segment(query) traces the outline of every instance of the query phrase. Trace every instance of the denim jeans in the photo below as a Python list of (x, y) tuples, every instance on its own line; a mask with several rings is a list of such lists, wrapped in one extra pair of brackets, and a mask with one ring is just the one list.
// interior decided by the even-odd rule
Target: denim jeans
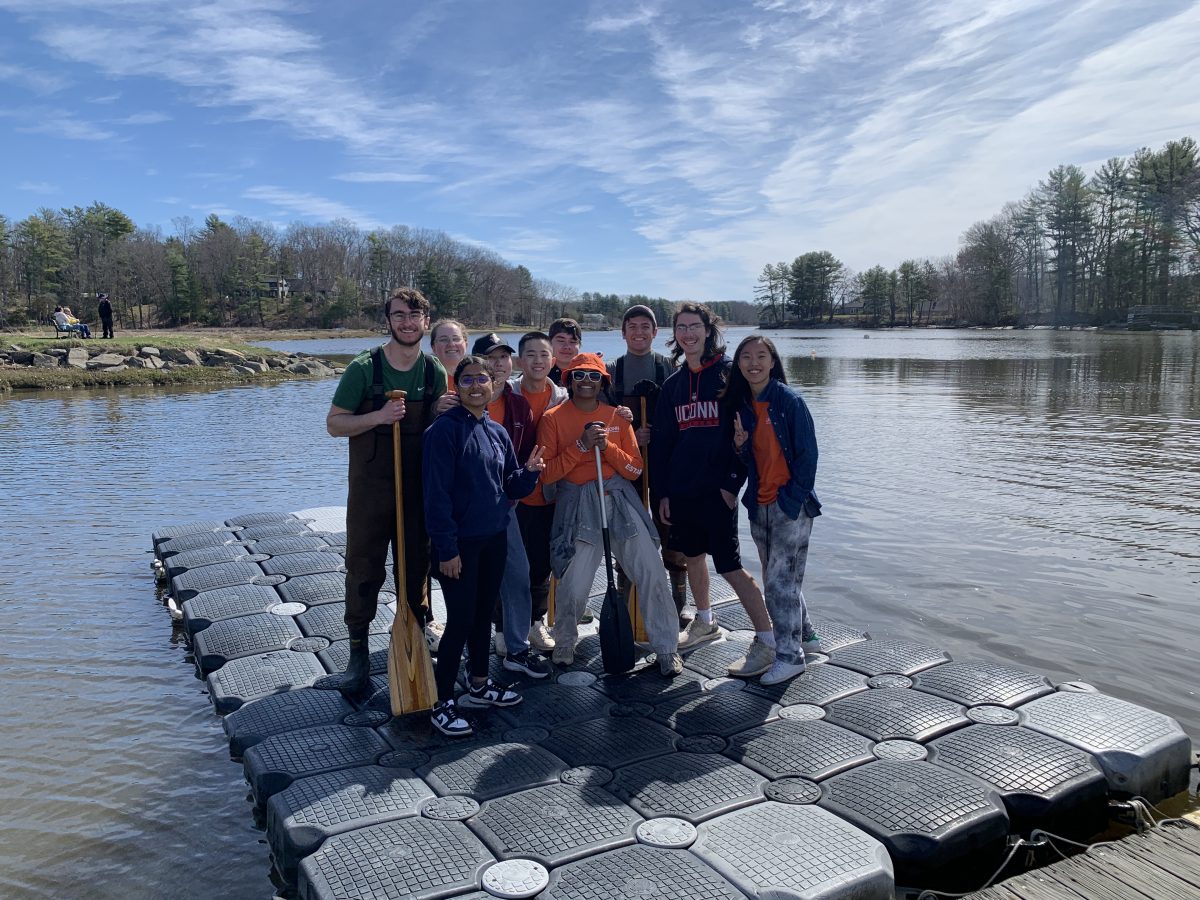
[(521, 533), (519, 528), (515, 509), (510, 509), (507, 527), (507, 551), (504, 572), (500, 588), (503, 636), (508, 654), (519, 654), (529, 648), (528, 636), (530, 629), (532, 602), (530, 587), (529, 563)]

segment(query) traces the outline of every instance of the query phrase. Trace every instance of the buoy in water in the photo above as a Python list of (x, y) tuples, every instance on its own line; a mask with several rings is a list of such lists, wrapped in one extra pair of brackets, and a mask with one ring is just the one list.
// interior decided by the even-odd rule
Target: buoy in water
[(178, 606), (173, 598), (169, 598), (167, 601), (167, 605), (172, 621), (181, 621), (183, 618), (183, 611)]

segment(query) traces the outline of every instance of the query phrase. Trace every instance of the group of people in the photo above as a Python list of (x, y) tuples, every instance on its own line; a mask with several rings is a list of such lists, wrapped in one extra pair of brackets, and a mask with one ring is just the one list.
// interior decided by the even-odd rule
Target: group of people
[[(401, 495), (405, 568), (393, 573), (436, 656), (433, 726), (452, 737), (472, 733), (460, 707), (510, 706), (522, 701), (519, 693), (487, 676), (492, 629), (504, 669), (539, 679), (550, 675), (545, 653), (556, 666), (571, 666), (586, 604), (603, 553), (602, 520), (626, 590), (635, 590), (648, 644), (664, 677), (682, 672), (680, 652), (720, 636), (710, 601), (708, 560), (739, 596), (756, 632), (746, 655), (729, 666), (729, 675), (779, 684), (805, 671), (805, 649), (818, 646), (801, 590), (812, 519), (821, 513), (814, 486), (818, 450), (811, 417), (802, 399), (787, 386), (781, 359), (769, 338), (752, 334), (728, 357), (719, 320), (703, 304), (682, 303), (673, 314), (669, 358), (651, 349), (659, 326), (649, 306), (631, 306), (621, 324), (627, 352), (610, 363), (582, 347), (583, 332), (572, 318), (557, 319), (546, 332), (529, 331), (512, 347), (494, 333), (477, 338), (468, 354), (466, 328), (452, 319), (430, 324), (430, 304), (418, 290), (403, 287), (383, 307), (390, 340), (347, 365), (326, 420), (330, 435), (350, 438), (346, 563), (346, 620), (351, 660), (330, 685), (351, 693), (365, 690), (371, 672), (367, 637), (385, 579), (388, 548), (395, 538), (395, 496)], [(741, 488), (762, 565), (765, 593), (741, 564), (736, 500)], [(428, 573), (440, 581), (446, 608), (445, 623), (434, 622), (428, 600)], [(399, 423), (402, 484), (394, 490), (392, 424)], [(465, 649), (468, 689), (456, 698), (454, 686)], [(554, 624), (546, 625), (552, 575), (556, 580)], [(697, 609), (693, 618), (685, 616), (688, 585)], [(428, 331), (432, 353), (420, 348)]]
[[(53, 315), (57, 330), (78, 334), (82, 338), (92, 338), (89, 325), (76, 317), (69, 306), (56, 306)], [(113, 338), (113, 312), (111, 303), (106, 293), (98, 293), (98, 312), (103, 328), (103, 338)]]

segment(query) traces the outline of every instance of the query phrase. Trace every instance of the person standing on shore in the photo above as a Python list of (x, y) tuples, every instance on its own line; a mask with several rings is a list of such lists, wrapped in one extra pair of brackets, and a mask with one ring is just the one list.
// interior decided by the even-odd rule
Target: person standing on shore
[[(517, 518), (515, 498), (510, 504), (507, 526), (507, 553), (492, 620), (496, 627), (498, 653), (506, 670), (519, 672), (537, 680), (551, 674), (548, 665), (530, 650), (532, 599), (530, 587), (530, 567)], [(492, 398), (487, 408), (489, 418), (504, 429), (512, 442), (518, 465), (524, 466), (534, 447), (536, 435), (529, 401), (508, 381), (513, 369), (513, 348), (502, 341), (496, 333), (490, 333), (477, 339), (472, 348), (472, 356), (487, 360), (493, 377)], [(528, 493), (538, 490), (536, 486)]]
[[(614, 406), (629, 408), (639, 448), (645, 458), (652, 436), (651, 421), (641, 421), (639, 397), (633, 393), (636, 386), (645, 382), (651, 382), (660, 388), (677, 367), (670, 359), (651, 349), (658, 330), (654, 311), (645, 305), (634, 305), (625, 311), (621, 325), (628, 352), (607, 365), (611, 384), (606, 400)], [(686, 604), (686, 557), (667, 546), (669, 528), (658, 515), (656, 498), (651, 495), (651, 513), (661, 541), (663, 563), (671, 583), (672, 597), (680, 617), (680, 628), (686, 627), (687, 622), (682, 618)], [(644, 474), (634, 484), (641, 494)], [(648, 411), (648, 418), (654, 414), (652, 406)], [(624, 582), (623, 573), (618, 573)]]
[(805, 672), (805, 644), (815, 650), (819, 641), (809, 619), (802, 587), (813, 520), (822, 510), (814, 489), (818, 450), (812, 418), (804, 401), (787, 384), (782, 362), (772, 340), (753, 334), (741, 341), (734, 355), (735, 367), (721, 401), (734, 426), (733, 445), (749, 471), (748, 485), (742, 500), (749, 513), (751, 532), (762, 563), (765, 600), (772, 620), (775, 648), (769, 648), (757, 636), (748, 655), (743, 678), (769, 664), (760, 681), (767, 686), (784, 682)]
[[(720, 636), (711, 607), (709, 576), (705, 555), (711, 555), (716, 572), (731, 585), (748, 614), (760, 639), (769, 646), (775, 642), (760, 587), (741, 564), (737, 524), (737, 495), (745, 479), (745, 469), (732, 450), (732, 423), (722, 418), (718, 398), (728, 382), (731, 366), (724, 354), (725, 347), (718, 320), (705, 305), (685, 301), (673, 315), (672, 357), (685, 363), (664, 384), (655, 412), (653, 438), (650, 445), (652, 490), (659, 499), (659, 517), (670, 527), (669, 546), (685, 555), (688, 579), (697, 609), (696, 617), (688, 626), (679, 645), (683, 650)], [(732, 674), (748, 675), (745, 658), (729, 668)]]
[(520, 467), (509, 434), (487, 414), (493, 394), (493, 377), (486, 359), (478, 356), (464, 356), (454, 373), (460, 403), (437, 418), (425, 434), (423, 452), (424, 508), (430, 534), (431, 552), (446, 605), (447, 620), (435, 671), (438, 701), (430, 713), (433, 727), (451, 737), (471, 735), (473, 726), (459, 713), (453, 693), (464, 647), (468, 650), (468, 691), (459, 699), (463, 706), (479, 708), (514, 706), (523, 700), (518, 693), (493, 681), (488, 675), (488, 666), (491, 611), (506, 562), (508, 523), (512, 520), (511, 503), (532, 491), (543, 467), (541, 447), (531, 447), (526, 464)]
[[(400, 287), (383, 305), (390, 341), (358, 356), (345, 368), (325, 421), (330, 436), (349, 438), (346, 565), (346, 623), (350, 638), (350, 658), (345, 674), (330, 677), (328, 686), (353, 694), (366, 690), (370, 672), (368, 633), (377, 610), (379, 591), (386, 578), (386, 553), (397, 537), (393, 460), (393, 423), (400, 423), (403, 482), (402, 489), (406, 572), (394, 567), (394, 581), (399, 595), (400, 578), (404, 578), (410, 607), (419, 624), (426, 626), (432, 620), (425, 603), (429, 570), (429, 548), (423, 502), (422, 435), (434, 418), (434, 404), (446, 391), (446, 373), (439, 361), (419, 348), (429, 322), (429, 304), (419, 290)], [(389, 400), (385, 393), (394, 390), (406, 390), (405, 399)]]
[(98, 312), (102, 327), (102, 338), (112, 339), (114, 337), (113, 326), (113, 313), (112, 306), (107, 293), (98, 293)]

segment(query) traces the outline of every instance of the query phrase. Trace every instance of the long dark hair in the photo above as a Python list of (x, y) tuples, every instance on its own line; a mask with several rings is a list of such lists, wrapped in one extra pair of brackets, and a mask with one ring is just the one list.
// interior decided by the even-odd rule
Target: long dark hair
[(667, 346), (672, 348), (671, 358), (677, 365), (684, 354), (673, 334), (678, 318), (681, 314), (694, 314), (700, 317), (706, 329), (706, 338), (701, 357), (701, 362), (706, 362), (723, 353), (726, 349), (721, 328), (724, 324), (721, 319), (703, 304), (688, 301), (682, 303), (672, 316), (672, 336), (667, 342)]
[(742, 351), (752, 342), (761, 342), (771, 354), (772, 362), (769, 377), (787, 384), (787, 379), (782, 364), (781, 358), (773, 341), (768, 337), (757, 334), (750, 334), (739, 343), (732, 357), (733, 363), (728, 382), (719, 395), (723, 410), (731, 421), (738, 410), (753, 400), (752, 389), (741, 371), (739, 362)]

